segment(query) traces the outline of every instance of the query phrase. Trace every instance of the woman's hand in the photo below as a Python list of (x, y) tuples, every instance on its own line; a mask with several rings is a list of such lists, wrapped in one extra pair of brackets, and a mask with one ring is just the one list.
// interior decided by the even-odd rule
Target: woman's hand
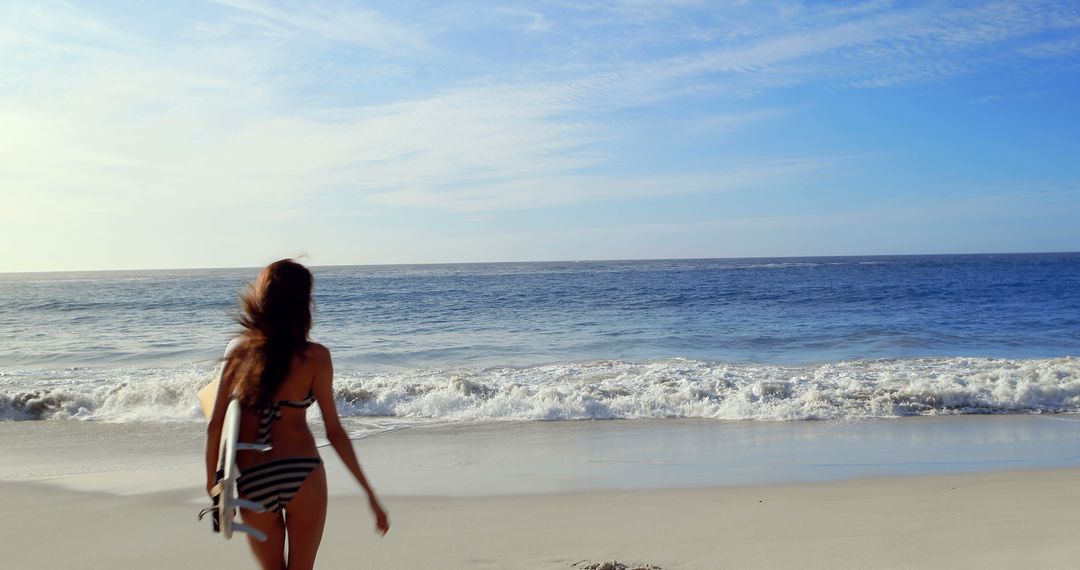
[(386, 513), (377, 500), (371, 498), (370, 503), (371, 509), (376, 519), (376, 528), (384, 537), (389, 530), (390, 525), (387, 513)]

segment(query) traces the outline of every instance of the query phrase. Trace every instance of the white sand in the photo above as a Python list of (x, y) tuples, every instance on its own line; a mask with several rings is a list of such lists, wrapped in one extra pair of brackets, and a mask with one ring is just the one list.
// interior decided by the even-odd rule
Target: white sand
[[(652, 564), (664, 568), (1080, 568), (1080, 468), (1031, 469), (1048, 465), (1076, 465), (1077, 423), (1069, 418), (1016, 417), (842, 424), (771, 424), (664, 421), (536, 424), (418, 429), (357, 441), (357, 447), (390, 512), (393, 527), (386, 539), (377, 538), (364, 502), (333, 456), (325, 454), (331, 481), (330, 519), (319, 561), (319, 568), (564, 568), (585, 560)], [(0, 422), (0, 566), (7, 568), (255, 568), (242, 538), (226, 542), (194, 518), (203, 503), (199, 450), (203, 428), (197, 425), (109, 424), (74, 422)], [(815, 477), (832, 479), (884, 473), (904, 475), (814, 482)], [(978, 469), (990, 471), (948, 475), (920, 474)], [(765, 485), (746, 485), (755, 476)]]
[[(651, 563), (666, 568), (1075, 568), (1080, 560), (1080, 500), (1076, 491), (1080, 469), (869, 479), (833, 483), (473, 498), (386, 498), (394, 526), (387, 538), (377, 539), (364, 504), (356, 497), (334, 497), (319, 563), (320, 568), (567, 568), (581, 560)], [(176, 492), (120, 497), (69, 491), (32, 483), (0, 483), (0, 534), (3, 538), (5, 568), (254, 568), (243, 541), (224, 541), (195, 521), (195, 508), (186, 502), (189, 494)]]

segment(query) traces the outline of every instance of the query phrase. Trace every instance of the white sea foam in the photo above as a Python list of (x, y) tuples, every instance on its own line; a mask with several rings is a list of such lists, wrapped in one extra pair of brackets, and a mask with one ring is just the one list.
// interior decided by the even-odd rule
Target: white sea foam
[[(596, 361), (520, 368), (428, 369), (376, 373), (339, 370), (335, 387), (342, 416), (426, 419), (443, 421), (568, 420), (632, 418), (710, 418), (732, 420), (830, 420), (947, 414), (1080, 412), (1080, 358), (1064, 357), (1051, 359), (1015, 360), (976, 358), (939, 358), (850, 361), (798, 366), (736, 364), (677, 359), (644, 362)], [(201, 418), (194, 393), (214, 376), (214, 370), (193, 368), (180, 370), (156, 369), (15, 371), (0, 376), (0, 419), (83, 419), (113, 421), (194, 421)]]
[(37, 419), (54, 419), (99, 420), (121, 422), (147, 421), (152, 422), (189, 421), (203, 418), (195, 394), (214, 377), (214, 370), (193, 368), (178, 369), (137, 368), (105, 369), (67, 368), (51, 370), (22, 370), (5, 373), (0, 379), (0, 419), (16, 420)]

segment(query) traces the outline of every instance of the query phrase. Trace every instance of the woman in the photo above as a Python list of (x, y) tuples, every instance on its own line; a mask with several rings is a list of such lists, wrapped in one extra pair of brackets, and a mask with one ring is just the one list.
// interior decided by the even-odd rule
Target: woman
[[(249, 537), (249, 544), (263, 569), (311, 569), (323, 534), (327, 505), (327, 485), (325, 471), (306, 421), (306, 407), (317, 401), (326, 427), (327, 438), (368, 497), (378, 530), (384, 535), (389, 529), (388, 518), (364, 475), (350, 441), (339, 420), (333, 399), (331, 354), (323, 345), (307, 341), (312, 322), (311, 307), (312, 274), (303, 266), (291, 260), (281, 260), (266, 267), (241, 298), (243, 333), (229, 345), (208, 429), (206, 456), (208, 493), (215, 484), (218, 448), (225, 412), (230, 399), (239, 398), (242, 410), (240, 441), (272, 444), (270, 451), (241, 451), (236, 459), (241, 475), (236, 484), (240, 496), (263, 504), (268, 510), (261, 514), (244, 509), (243, 522), (267, 534), (265, 543)], [(286, 536), (288, 540), (288, 561), (285, 556)]]

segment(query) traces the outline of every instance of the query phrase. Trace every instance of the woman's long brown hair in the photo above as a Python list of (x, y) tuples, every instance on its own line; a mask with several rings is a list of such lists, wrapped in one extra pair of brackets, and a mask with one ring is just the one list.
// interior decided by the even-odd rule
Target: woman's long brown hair
[(308, 344), (308, 336), (312, 324), (311, 307), (312, 275), (306, 267), (289, 259), (273, 262), (264, 269), (241, 297), (242, 314), (237, 320), (243, 328), (242, 341), (228, 358), (224, 380), (233, 387), (242, 404), (259, 407), (268, 405), (287, 376), (293, 357), (304, 352)]

